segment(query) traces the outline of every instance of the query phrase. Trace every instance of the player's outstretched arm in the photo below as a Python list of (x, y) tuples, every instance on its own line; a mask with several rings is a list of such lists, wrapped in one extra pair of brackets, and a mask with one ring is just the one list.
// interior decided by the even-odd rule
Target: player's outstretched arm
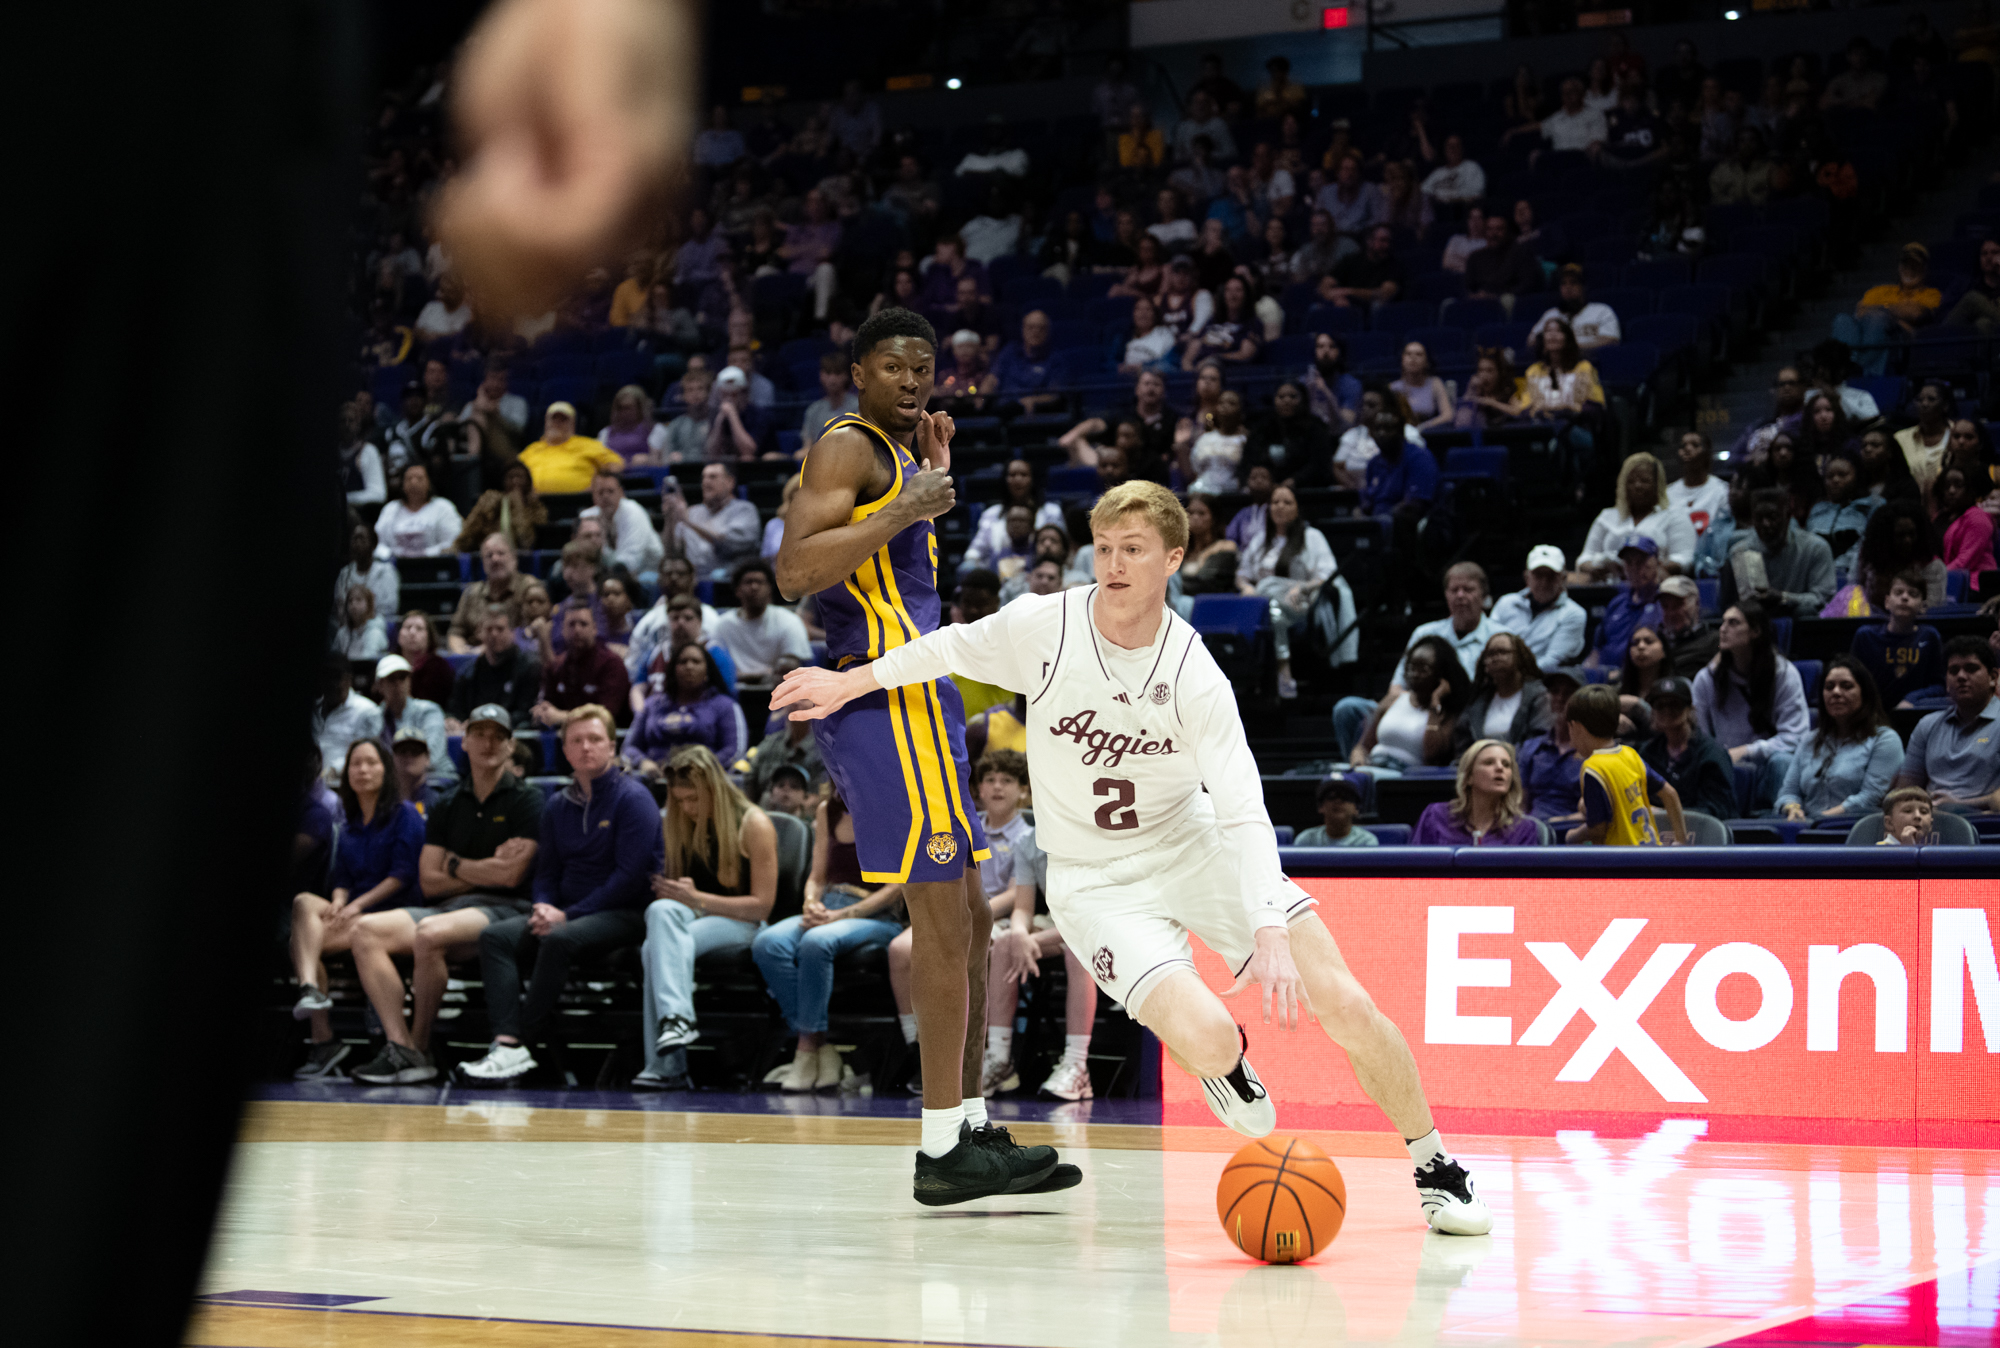
[(851, 520), (855, 506), (867, 491), (879, 467), (874, 445), (860, 429), (840, 428), (820, 438), (806, 459), (800, 488), (787, 512), (786, 525), (775, 567), (779, 590), (789, 601), (828, 588), (857, 570), (870, 555), (911, 524), (945, 514), (956, 504), (951, 476), (928, 466), (906, 481), (895, 499), (861, 521)]
[(871, 664), (863, 664), (844, 671), (802, 666), (791, 671), (773, 691), (770, 704), (773, 710), (787, 710), (791, 721), (809, 721), (823, 719), (854, 699), (882, 687)]

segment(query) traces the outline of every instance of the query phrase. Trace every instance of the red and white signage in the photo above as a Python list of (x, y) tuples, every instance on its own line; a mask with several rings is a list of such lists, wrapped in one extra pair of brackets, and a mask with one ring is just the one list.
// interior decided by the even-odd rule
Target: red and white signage
[[(1995, 970), (2000, 889), (1978, 880), (1714, 880), (1301, 877), (1361, 982), (1409, 1040), (1441, 1127), (1456, 1132), (1547, 1134), (1570, 1128), (1629, 1135), (1653, 1130), (1662, 1119), (1706, 1119), (1711, 1140), (2000, 1147), (2000, 970)], [(1258, 1023), (1253, 989), (1237, 1001), (1255, 1065), (1278, 1103), (1281, 1128), (1379, 1128), (1384, 1123), (1317, 1024), (1289, 1033)], [(1197, 1084), (1168, 1062), (1161, 1068), (1168, 1123), (1212, 1122)], [(1196, 945), (1200, 971), (1220, 991), (1232, 981), (1216, 956)]]

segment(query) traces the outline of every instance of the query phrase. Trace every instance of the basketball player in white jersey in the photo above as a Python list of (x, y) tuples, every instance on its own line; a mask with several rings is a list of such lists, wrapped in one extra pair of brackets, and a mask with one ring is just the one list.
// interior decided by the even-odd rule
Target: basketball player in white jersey
[(1352, 975), (1310, 896), (1283, 875), (1257, 769), (1241, 725), (1233, 690), (1193, 629), (1165, 604), (1167, 582), (1183, 560), (1188, 520), (1179, 500), (1158, 484), (1132, 480), (1103, 495), (1091, 514), (1097, 584), (1047, 596), (1025, 596), (975, 624), (942, 627), (850, 671), (798, 668), (774, 692), (771, 704), (798, 719), (819, 719), (865, 693), (957, 673), (1026, 693), (1028, 756), (1036, 786), (1038, 843), (1049, 856), (1047, 894), (1051, 917), (1103, 989), (1164, 1041), (1177, 1064), (1199, 1077), (1215, 1115), (1246, 1137), (1265, 1137), (1276, 1125), (1275, 1109), (1243, 1053), (1245, 1041), (1229, 1010), (1195, 972), (1185, 931), (1192, 930), (1238, 974), (1230, 996), (1259, 983), (1264, 1017), (1292, 1029), (1311, 1014), (1346, 1052), (1362, 1087), (1398, 1128), (1412, 1156), (1421, 1210), (1433, 1230), (1466, 1236), (1490, 1232), (1491, 1214), (1437, 1134), (1408, 1044)]

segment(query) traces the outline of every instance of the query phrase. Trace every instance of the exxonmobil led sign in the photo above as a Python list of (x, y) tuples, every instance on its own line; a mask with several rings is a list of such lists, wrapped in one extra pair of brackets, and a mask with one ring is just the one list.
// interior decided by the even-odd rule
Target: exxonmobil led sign
[[(2000, 966), (1995, 953), (2000, 887), (1969, 880), (1666, 880), (1621, 879), (1303, 878), (1357, 976), (1412, 1043), (1430, 1100), (1462, 1129), (1529, 1131), (1671, 1115), (1738, 1120), (1726, 1134), (1777, 1141), (1828, 1137), (1823, 1120), (1852, 1140), (1910, 1141), (1926, 1145), (2000, 1145)], [(1282, 1109), (1339, 1106), (1341, 1118), (1299, 1115), (1294, 1126), (1362, 1126), (1367, 1100), (1321, 1031), (1287, 1034), (1257, 1024), (1246, 1006), (1254, 1060)], [(1168, 1103), (1201, 1098), (1171, 1066), (1162, 1074)], [(1204, 950), (1200, 966), (1216, 987), (1231, 981)]]

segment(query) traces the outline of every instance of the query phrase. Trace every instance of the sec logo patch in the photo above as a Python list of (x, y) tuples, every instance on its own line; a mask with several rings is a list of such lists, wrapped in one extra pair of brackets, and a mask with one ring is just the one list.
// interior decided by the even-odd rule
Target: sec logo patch
[(954, 860), (957, 854), (958, 846), (955, 835), (947, 832), (938, 832), (930, 836), (925, 847), (926, 854), (934, 863), (945, 864)]
[(1163, 705), (1168, 701), (1171, 695), (1171, 689), (1167, 683), (1162, 682), (1154, 685), (1150, 694), (1150, 698), (1153, 703)]

